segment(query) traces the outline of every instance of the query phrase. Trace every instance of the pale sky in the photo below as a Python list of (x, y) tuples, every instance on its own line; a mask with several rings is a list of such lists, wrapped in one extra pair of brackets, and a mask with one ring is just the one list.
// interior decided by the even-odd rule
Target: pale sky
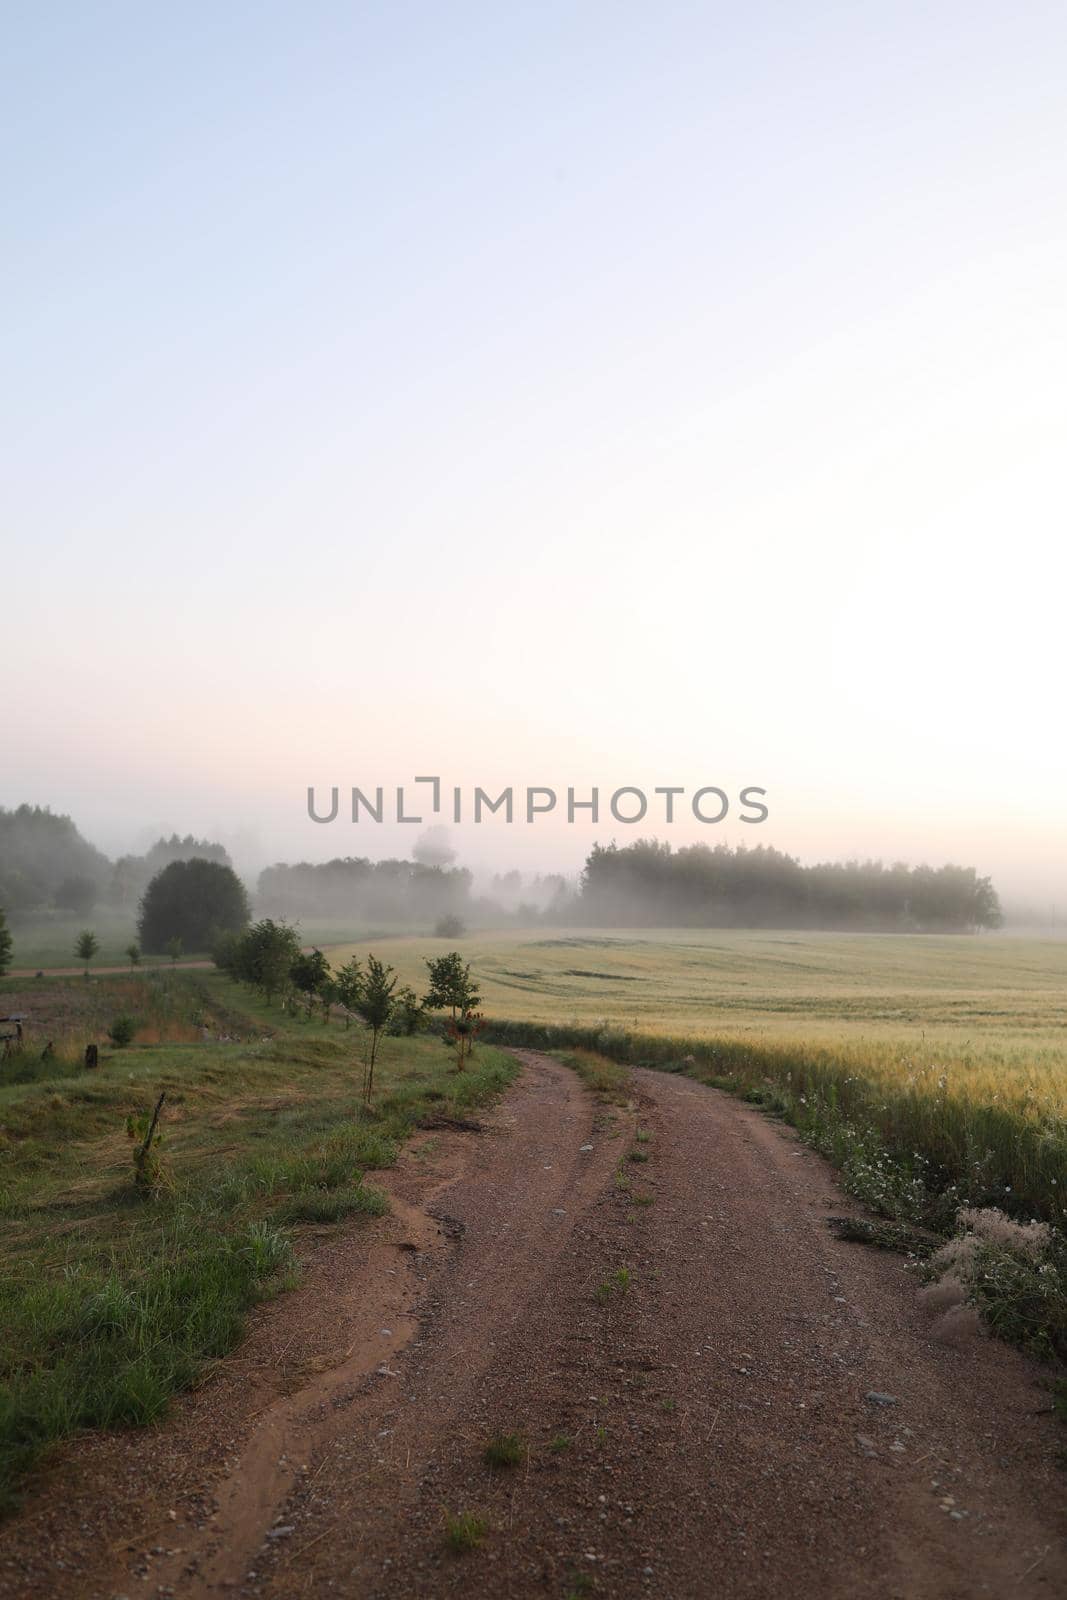
[(225, 837), (245, 861), (405, 851), (415, 830), (306, 820), (306, 786), (390, 785), (430, 772), (466, 787), (632, 785), (766, 787), (771, 818), (761, 827), (497, 825), (455, 831), (464, 860), (573, 871), (595, 838), (769, 842), (808, 859), (862, 855), (975, 864), (1008, 893), (1067, 901), (1062, 457), (1067, 411), (1067, 12), (1060, 4), (319, 4), (46, 4), (7, 9), (3, 77), (5, 680), (0, 803), (49, 802), (112, 853), (174, 828)]

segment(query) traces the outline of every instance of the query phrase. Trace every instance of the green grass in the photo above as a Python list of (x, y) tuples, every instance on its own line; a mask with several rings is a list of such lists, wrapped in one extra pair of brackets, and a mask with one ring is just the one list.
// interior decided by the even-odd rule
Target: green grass
[(488, 1531), (488, 1519), (479, 1513), (470, 1510), (458, 1513), (445, 1513), (445, 1542), (450, 1551), (458, 1555), (473, 1551), (481, 1545)]
[[(12, 1504), (21, 1477), (53, 1444), (82, 1429), (148, 1423), (159, 1417), (170, 1398), (239, 1340), (248, 1307), (296, 1281), (295, 1228), (382, 1214), (387, 1200), (364, 1175), (391, 1165), (404, 1141), (429, 1113), (461, 1114), (501, 1091), (517, 1070), (513, 1059), (480, 1044), (466, 1073), (454, 1074), (451, 1054), (435, 1037), (389, 1038), (383, 1041), (375, 1106), (369, 1114), (359, 1106), (361, 1030), (290, 1019), (212, 974), (167, 973), (154, 982), (165, 990), (156, 1009), (177, 1038), (101, 1053), (101, 1066), (90, 1073), (66, 1060), (51, 1062), (44, 1076), (21, 1070), (18, 1058), (0, 1063), (0, 1242), (5, 1265), (0, 1287), (0, 1504)], [(166, 1182), (155, 1199), (136, 1194), (127, 1117), (145, 1117), (162, 1088), (166, 1093), (159, 1157)], [(82, 992), (81, 979), (50, 979), (37, 985), (46, 1009), (49, 992), (57, 1015)], [(102, 1014), (114, 1015), (125, 978), (101, 983)], [(92, 1028), (93, 1017), (76, 1009), (72, 1028)], [(200, 1038), (206, 1024), (232, 1042)]]
[(633, 1284), (633, 1275), (630, 1269), (624, 1266), (618, 1269), (598, 1285), (596, 1292), (596, 1298), (599, 1303), (604, 1304), (609, 1303), (616, 1295), (628, 1293)]
[(630, 1073), (627, 1068), (594, 1050), (582, 1048), (557, 1052), (559, 1059), (573, 1070), (598, 1099), (609, 1104), (626, 1105), (631, 1097)]
[(521, 1464), (527, 1455), (527, 1445), (523, 1436), (517, 1432), (495, 1435), (485, 1447), (483, 1458), (487, 1466), (501, 1468), (513, 1467)]

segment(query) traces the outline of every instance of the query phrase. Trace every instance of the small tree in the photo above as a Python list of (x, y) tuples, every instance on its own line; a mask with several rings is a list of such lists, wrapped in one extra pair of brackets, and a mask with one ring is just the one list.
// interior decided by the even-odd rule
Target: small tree
[(371, 954), (368, 958), (367, 973), (361, 985), (354, 1009), (370, 1030), (371, 1036), (366, 1057), (363, 1087), (364, 1103), (369, 1105), (372, 1099), (374, 1071), (381, 1036), (389, 1024), (393, 1009), (393, 994), (397, 981), (394, 968), (384, 965)]
[(425, 1011), (412, 987), (408, 985), (401, 988), (396, 995), (391, 1030), (398, 1035), (411, 1036), (427, 1025)]
[(212, 944), (211, 953), (214, 964), (221, 971), (236, 980), (240, 975), (238, 968), (241, 955), (242, 942), (247, 936), (230, 930), (226, 930), (217, 934)]
[(162, 1140), (162, 1135), (156, 1131), (165, 1098), (165, 1091), (161, 1091), (151, 1118), (128, 1116), (126, 1125), (128, 1137), (136, 1142), (133, 1154), (134, 1179), (137, 1190), (147, 1198), (160, 1188), (164, 1180), (163, 1170), (156, 1151)]
[(322, 952), (316, 948), (310, 954), (301, 953), (290, 967), (290, 978), (297, 992), (303, 997), (307, 1019), (310, 1020), (315, 1005), (320, 996), (323, 986), (329, 982), (332, 976), (329, 964)]
[(434, 933), (436, 937), (449, 938), (459, 938), (464, 936), (466, 932), (466, 927), (459, 915), (449, 914), (441, 918), (435, 926)]
[(346, 1029), (350, 1026), (352, 1016), (358, 1013), (358, 1002), (363, 990), (364, 976), (358, 959), (353, 956), (336, 974), (335, 983), (337, 1002), (344, 1008)]
[(176, 964), (184, 952), (183, 942), (180, 936), (174, 936), (167, 943), (166, 952), (171, 958), (172, 964)]
[(97, 953), (99, 948), (98, 940), (92, 931), (87, 929), (81, 931), (77, 939), (74, 954), (85, 963), (85, 977), (89, 978), (89, 964)]
[(480, 992), (471, 977), (470, 965), (463, 963), (459, 953), (454, 951), (446, 955), (426, 962), (429, 973), (429, 989), (422, 1002), (427, 1009), (434, 1010), (449, 1009), (452, 1022), (465, 1013), (473, 1013), (480, 1002)]
[(333, 1005), (339, 1001), (338, 985), (331, 971), (319, 986), (318, 997), (322, 1010), (324, 1023), (329, 1024)]
[(481, 1014), (467, 1011), (452, 1019), (446, 1024), (448, 1041), (456, 1054), (456, 1072), (463, 1071), (473, 1050), (475, 1041), (486, 1025), (485, 1019)]
[(127, 946), (125, 952), (129, 960), (131, 971), (138, 967), (141, 961), (141, 953), (139, 945), (134, 942)]
[(226, 969), (238, 980), (260, 990), (269, 1003), (277, 993), (286, 991), (292, 966), (301, 954), (296, 930), (286, 922), (264, 919), (245, 930), (225, 958), (233, 962)]
[(137, 1024), (135, 1019), (128, 1014), (123, 1013), (117, 1016), (109, 1027), (108, 1032), (111, 1043), (117, 1048), (124, 1048), (132, 1042), (137, 1032)]
[(0, 977), (4, 976), (10, 967), (13, 945), (12, 936), (6, 925), (6, 918), (4, 912), (0, 908)]

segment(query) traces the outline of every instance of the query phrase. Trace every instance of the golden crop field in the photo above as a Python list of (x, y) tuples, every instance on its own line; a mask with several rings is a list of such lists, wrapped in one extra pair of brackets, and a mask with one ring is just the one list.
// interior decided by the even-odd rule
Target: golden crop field
[[(950, 1052), (955, 1058), (1002, 1060), (1008, 1055), (1067, 1067), (1067, 941), (996, 937), (860, 935), (710, 930), (521, 931), (468, 936), (455, 942), (479, 979), (486, 1015), (558, 1023), (606, 1023), (647, 1033), (755, 1037), (768, 1041), (796, 1037), (810, 1043), (906, 1043)], [(424, 982), (426, 958), (449, 948), (449, 940), (407, 936), (334, 947), (328, 952), (334, 964), (372, 949), (417, 988)]]

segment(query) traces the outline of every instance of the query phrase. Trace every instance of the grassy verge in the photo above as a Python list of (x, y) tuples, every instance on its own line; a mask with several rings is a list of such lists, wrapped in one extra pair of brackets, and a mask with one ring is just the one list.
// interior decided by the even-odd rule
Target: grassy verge
[[(249, 1306), (295, 1282), (294, 1226), (381, 1213), (386, 1200), (365, 1175), (393, 1163), (403, 1141), (430, 1112), (456, 1116), (498, 1094), (518, 1069), (511, 1057), (481, 1046), (462, 1076), (451, 1071), (452, 1054), (434, 1037), (390, 1038), (383, 1042), (375, 1107), (368, 1113), (359, 1106), (362, 1030), (297, 1021), (244, 996), (215, 976), (170, 973), (159, 1005), (180, 1035), (186, 1019), (196, 1042), (180, 1038), (120, 1050), (103, 1047), (99, 1069), (87, 1072), (62, 1059), (40, 1063), (38, 1047), (0, 1064), (0, 1232), (5, 1265), (0, 1286), (0, 1505), (12, 1505), (20, 1478), (57, 1442), (84, 1428), (145, 1424), (159, 1418), (169, 1399), (238, 1341)], [(135, 1189), (127, 1118), (145, 1118), (161, 1089), (166, 1091), (159, 1191), (146, 1200)], [(59, 1009), (68, 980), (51, 980)]]
[(944, 1270), (955, 1277), (961, 1294), (979, 1309), (992, 1330), (1047, 1360), (1067, 1361), (1067, 1123), (1061, 1118), (953, 1091), (946, 1078), (914, 1073), (903, 1060), (897, 1074), (864, 1075), (862, 1056), (854, 1051), (730, 1040), (675, 1038), (609, 1029), (496, 1020), (484, 1036), (494, 1042), (580, 1056), (594, 1053), (615, 1063), (679, 1072), (735, 1094), (788, 1122), (836, 1167), (841, 1186), (895, 1226), (898, 1239), (913, 1239), (917, 1228), (944, 1240), (967, 1238), (967, 1250), (934, 1253), (932, 1272)]
[(598, 1099), (609, 1104), (626, 1105), (631, 1099), (630, 1075), (628, 1068), (594, 1050), (579, 1047), (573, 1049), (554, 1052), (562, 1063), (570, 1067)]

